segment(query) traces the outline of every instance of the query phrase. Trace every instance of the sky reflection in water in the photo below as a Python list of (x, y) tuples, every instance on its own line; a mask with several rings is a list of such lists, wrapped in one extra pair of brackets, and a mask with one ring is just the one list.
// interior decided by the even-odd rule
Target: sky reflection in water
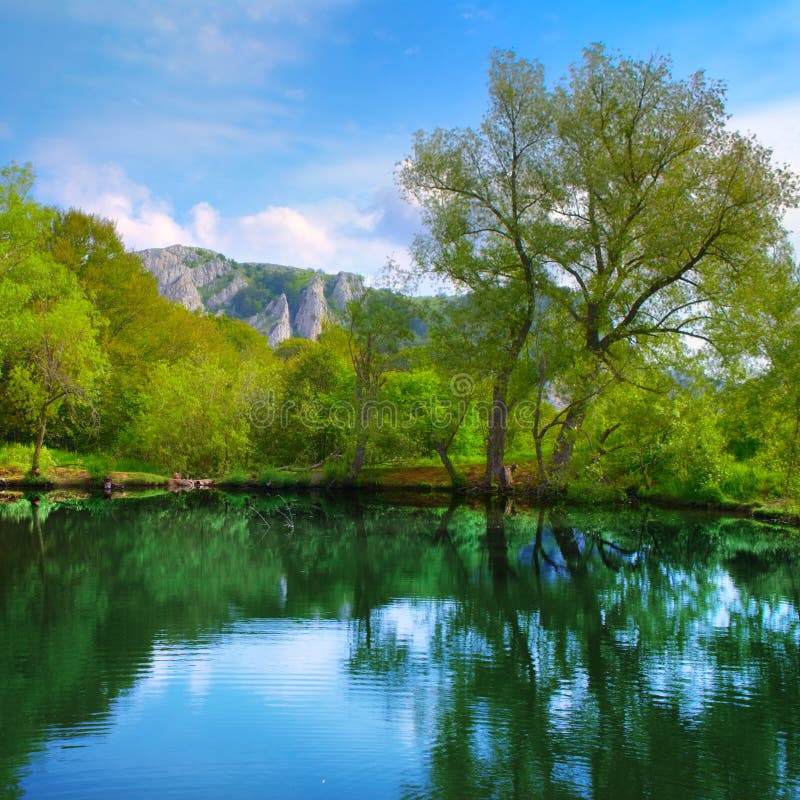
[[(363, 798), (793, 797), (800, 796), (800, 702), (797, 534), (739, 521), (642, 512), (570, 513), (476, 507), (424, 508), (328, 498), (253, 498), (208, 493), (123, 501), (82, 501), (69, 507), (21, 502), (0, 509), (0, 795), (39, 797), (333, 797)], [(286, 503), (292, 503), (294, 527), (287, 526)]]

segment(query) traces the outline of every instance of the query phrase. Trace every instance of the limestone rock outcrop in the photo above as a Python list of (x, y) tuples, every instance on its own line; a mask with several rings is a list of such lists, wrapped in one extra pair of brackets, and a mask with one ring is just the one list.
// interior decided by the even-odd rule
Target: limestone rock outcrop
[(328, 306), (324, 293), (324, 278), (320, 275), (316, 275), (308, 285), (301, 292), (298, 306), (293, 321), (293, 329), (299, 337), (316, 340), (322, 331), (324, 324), (329, 317)]
[(206, 300), (205, 306), (208, 310), (213, 311), (220, 310), (230, 302), (246, 284), (244, 280), (240, 275), (236, 275), (230, 283), (224, 288)]
[(363, 279), (359, 276), (343, 272), (339, 272), (336, 277), (331, 294), (332, 299), (336, 302), (337, 309), (340, 313), (345, 311), (348, 303), (359, 297), (363, 291)]
[(198, 248), (175, 245), (139, 251), (143, 266), (157, 278), (160, 294), (194, 311), (202, 310), (242, 319), (265, 336), (273, 347), (293, 336), (311, 339), (317, 339), (327, 321), (342, 321), (348, 303), (360, 296), (364, 289), (362, 276), (344, 272), (334, 275), (267, 263), (237, 263), (221, 254)]
[(180, 303), (192, 311), (205, 307), (198, 290), (232, 268), (232, 263), (219, 254), (213, 254), (205, 250), (177, 245), (171, 247), (143, 250), (139, 254), (146, 269), (156, 277), (160, 293), (166, 298)]
[(268, 338), (270, 346), (274, 347), (292, 336), (292, 330), (290, 322), (290, 312), (288, 303), (285, 293), (283, 293), (266, 307), (264, 311), (249, 317), (245, 321)]

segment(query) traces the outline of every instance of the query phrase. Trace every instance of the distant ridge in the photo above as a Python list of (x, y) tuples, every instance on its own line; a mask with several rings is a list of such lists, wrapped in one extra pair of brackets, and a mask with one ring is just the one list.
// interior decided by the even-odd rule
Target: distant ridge
[(190, 310), (204, 310), (210, 313), (222, 313), (245, 321), (265, 336), (273, 347), (293, 336), (316, 340), (327, 320), (340, 321), (347, 303), (361, 294), (364, 288), (362, 276), (345, 272), (334, 274), (268, 263), (237, 262), (221, 254), (201, 248), (173, 245), (166, 248), (152, 248), (138, 252), (146, 269), (157, 278), (159, 291), (166, 298), (182, 304)]

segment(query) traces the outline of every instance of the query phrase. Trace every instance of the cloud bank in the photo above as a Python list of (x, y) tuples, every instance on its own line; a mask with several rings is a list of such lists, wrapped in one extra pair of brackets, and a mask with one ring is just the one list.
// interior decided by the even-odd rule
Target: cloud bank
[(113, 220), (127, 248), (135, 250), (179, 244), (202, 247), (220, 252), (239, 261), (261, 261), (316, 269), (356, 271), (369, 276), (377, 276), (390, 259), (404, 267), (410, 264), (408, 245), (418, 223), (416, 211), (402, 202), (391, 187), (376, 190), (365, 205), (334, 197), (296, 206), (270, 204), (253, 212), (236, 216), (226, 215), (208, 201), (196, 202), (183, 217), (178, 215), (169, 200), (157, 196), (148, 188), (130, 179), (122, 168), (112, 163), (96, 166), (62, 152), (51, 154), (37, 192), (43, 200), (67, 208), (78, 208)]
[[(743, 132), (755, 134), (759, 142), (772, 150), (774, 163), (785, 166), (800, 175), (800, 94), (779, 101), (743, 110), (731, 116), (730, 126)], [(784, 225), (787, 229), (796, 254), (800, 257), (800, 209), (796, 208), (787, 210), (784, 220)]]

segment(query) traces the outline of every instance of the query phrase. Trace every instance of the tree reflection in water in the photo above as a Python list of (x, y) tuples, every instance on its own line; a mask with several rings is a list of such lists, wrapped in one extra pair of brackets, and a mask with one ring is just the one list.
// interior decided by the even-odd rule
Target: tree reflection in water
[(649, 513), (584, 513), (507, 507), (495, 498), (476, 508), (453, 501), (447, 509), (389, 505), (357, 498), (296, 498), (293, 530), (282, 526), (278, 499), (198, 494), (130, 502), (84, 501), (81, 508), (21, 503), (0, 508), (0, 784), (10, 796), (20, 792), (20, 776), (31, 756), (53, 736), (108, 730), (114, 700), (133, 688), (150, 667), (157, 644), (209, 641), (246, 619), (340, 620), (348, 643), (344, 672), (352, 685), (383, 694), (389, 720), (410, 718), (423, 773), (397, 789), (409, 798), (571, 797), (790, 797), (800, 793), (800, 673), (796, 534), (729, 520)]
[[(431, 541), (445, 551), (459, 588), (452, 598), (425, 606), (433, 633), (423, 658), (409, 651), (399, 663), (395, 636), (389, 636), (394, 657), (374, 660), (402, 665), (397, 677), (419, 686), (428, 682), (428, 707), (420, 717), (429, 728), (428, 783), (407, 790), (406, 797), (675, 797), (777, 797), (798, 786), (799, 697), (797, 595), (791, 554), (760, 538), (745, 522), (656, 520), (646, 511), (622, 524), (602, 515), (584, 515), (579, 527), (566, 513), (541, 510), (512, 515), (494, 498), (485, 505), (485, 532), (480, 559), (465, 557), (451, 534), (453, 508), (436, 528)], [(752, 559), (752, 547), (766, 549), (758, 574), (728, 569)], [(376, 614), (371, 647), (380, 647), (387, 634), (379, 630), (380, 614)]]

